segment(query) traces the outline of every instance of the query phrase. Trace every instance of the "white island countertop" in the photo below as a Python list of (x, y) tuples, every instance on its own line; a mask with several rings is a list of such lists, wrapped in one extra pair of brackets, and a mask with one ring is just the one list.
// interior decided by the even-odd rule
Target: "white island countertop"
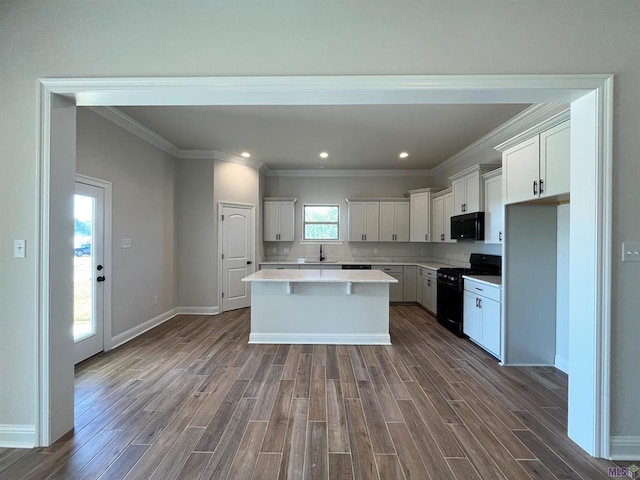
[(384, 283), (389, 284), (398, 282), (398, 280), (380, 270), (324, 270), (320, 269), (298, 270), (261, 270), (250, 275), (242, 279), (243, 282), (281, 282), (304, 283)]

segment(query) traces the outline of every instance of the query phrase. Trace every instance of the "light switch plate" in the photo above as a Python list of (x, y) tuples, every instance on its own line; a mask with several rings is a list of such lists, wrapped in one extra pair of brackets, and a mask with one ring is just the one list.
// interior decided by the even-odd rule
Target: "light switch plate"
[(623, 242), (622, 245), (622, 262), (640, 262), (640, 242)]
[(25, 258), (26, 256), (26, 240), (21, 239), (17, 239), (15, 240), (14, 241), (14, 258)]
[(122, 240), (121, 238), (121, 248), (125, 249), (129, 249), (132, 248), (132, 240), (127, 238), (123, 238)]

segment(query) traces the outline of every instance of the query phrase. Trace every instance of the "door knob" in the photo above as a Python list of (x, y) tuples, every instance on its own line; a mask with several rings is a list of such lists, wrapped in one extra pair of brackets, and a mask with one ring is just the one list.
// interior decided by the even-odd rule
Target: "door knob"
[(97, 282), (104, 282), (105, 280), (105, 276), (98, 276), (96, 279)]
[(247, 261), (246, 264), (248, 265), (252, 264), (252, 261)]
[(97, 267), (96, 267), (98, 271), (104, 270), (102, 269), (104, 268), (103, 265), (97, 265)]

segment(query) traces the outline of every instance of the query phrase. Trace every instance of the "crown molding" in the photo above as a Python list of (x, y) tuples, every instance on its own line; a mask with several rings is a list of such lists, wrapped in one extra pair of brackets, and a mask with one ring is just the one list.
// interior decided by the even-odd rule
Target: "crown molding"
[(116, 108), (110, 107), (88, 107), (89, 109), (127, 131), (163, 151), (179, 159), (183, 151), (172, 143)]
[(407, 177), (420, 176), (427, 177), (432, 175), (431, 170), (364, 170), (316, 169), (310, 169), (306, 170), (300, 169), (294, 170), (270, 170), (268, 175), (272, 177)]
[(448, 169), (452, 168), (457, 164), (462, 164), (475, 157), (482, 151), (492, 150), (498, 145), (516, 136), (551, 117), (554, 117), (568, 110), (568, 105), (564, 104), (535, 104), (524, 110), (514, 117), (477, 140), (436, 166), (431, 171), (431, 175), (437, 175)]

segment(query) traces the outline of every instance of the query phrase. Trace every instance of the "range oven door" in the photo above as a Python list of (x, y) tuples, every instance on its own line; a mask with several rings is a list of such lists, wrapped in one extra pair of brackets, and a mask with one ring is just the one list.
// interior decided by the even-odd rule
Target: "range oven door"
[(444, 280), (438, 278), (437, 285), (437, 318), (438, 322), (460, 337), (464, 336), (463, 331), (463, 292), (458, 285), (454, 285)]

